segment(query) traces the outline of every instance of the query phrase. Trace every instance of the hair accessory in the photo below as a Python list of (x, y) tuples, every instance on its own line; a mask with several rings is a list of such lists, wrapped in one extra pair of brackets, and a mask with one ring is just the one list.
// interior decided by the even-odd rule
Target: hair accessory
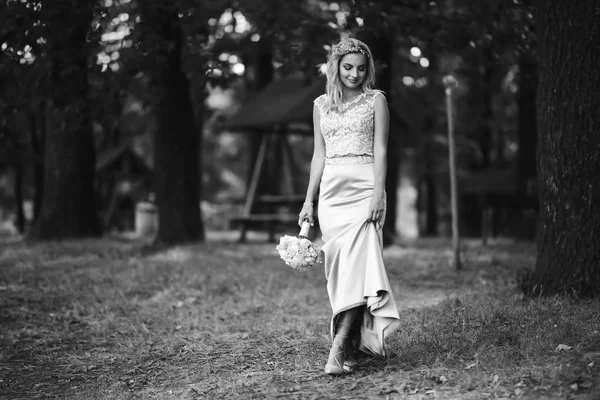
[(356, 46), (351, 43), (346, 42), (333, 48), (333, 54), (338, 55), (343, 55), (351, 53), (360, 53), (368, 57), (368, 54), (366, 50), (358, 46)]

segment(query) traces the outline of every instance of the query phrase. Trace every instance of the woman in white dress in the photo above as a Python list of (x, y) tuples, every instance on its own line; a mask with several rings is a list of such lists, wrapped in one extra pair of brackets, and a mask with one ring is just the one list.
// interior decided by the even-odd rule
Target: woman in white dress
[(389, 130), (389, 113), (385, 96), (373, 88), (375, 77), (373, 57), (367, 45), (357, 39), (344, 39), (333, 47), (327, 62), (327, 78), (326, 93), (315, 99), (313, 112), (314, 130), (314, 148), (306, 199), (299, 216), (299, 225), (306, 218), (313, 224), (313, 201), (319, 188), (318, 217), (324, 243), (323, 250), (328, 293), (333, 313), (330, 330), (333, 341), (325, 369), (327, 374), (338, 375), (349, 369), (348, 355), (357, 350), (372, 356), (386, 357), (385, 338), (399, 326), (399, 316), (382, 259), (382, 231), (386, 208), (385, 189), (387, 145)]

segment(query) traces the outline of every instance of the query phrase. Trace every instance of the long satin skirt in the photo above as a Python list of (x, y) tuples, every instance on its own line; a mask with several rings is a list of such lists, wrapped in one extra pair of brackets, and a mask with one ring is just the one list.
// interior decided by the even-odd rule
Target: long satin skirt
[(368, 211), (374, 186), (374, 172), (373, 163), (360, 164), (325, 165), (320, 186), (318, 215), (323, 241), (324, 264), (328, 292), (333, 314), (331, 321), (331, 336), (334, 337), (337, 318), (342, 312), (359, 306), (359, 313), (356, 320), (359, 325), (354, 327), (353, 347), (370, 355), (386, 357), (385, 338), (399, 326), (399, 316), (397, 308), (386, 273), (382, 255), (382, 232), (374, 223), (367, 220)]

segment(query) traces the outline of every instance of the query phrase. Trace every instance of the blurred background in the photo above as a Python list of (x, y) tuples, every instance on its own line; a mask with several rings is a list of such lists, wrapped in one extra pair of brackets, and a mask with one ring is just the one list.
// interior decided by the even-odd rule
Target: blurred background
[(324, 64), (331, 45), (348, 35), (365, 41), (373, 51), (377, 67), (377, 87), (386, 93), (391, 113), (387, 190), (389, 198), (385, 240), (450, 235), (447, 103), (442, 77), (452, 74), (459, 82), (450, 100), (455, 119), (460, 228), (463, 236), (484, 238), (499, 235), (529, 240), (535, 239), (537, 214), (535, 97), (537, 81), (535, 28), (529, 2), (520, 0), (401, 0), (366, 1), (270, 0), (91, 0), (62, 2), (5, 0), (0, 6), (0, 223), (2, 235), (27, 235), (36, 240), (108, 234), (153, 238), (170, 243), (204, 239), (207, 232), (228, 234), (235, 240), (246, 240), (248, 232), (260, 232), (273, 241), (276, 233), (295, 231), (297, 214), (304, 199), (312, 150), (312, 101), (324, 91)]

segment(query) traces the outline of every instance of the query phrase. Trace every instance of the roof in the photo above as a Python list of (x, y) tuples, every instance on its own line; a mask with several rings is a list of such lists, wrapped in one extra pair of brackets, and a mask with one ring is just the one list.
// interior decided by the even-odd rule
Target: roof
[(153, 169), (148, 165), (147, 165), (143, 158), (138, 155), (132, 148), (131, 140), (124, 140), (121, 144), (114, 148), (109, 149), (97, 156), (96, 167), (96, 172), (101, 172), (115, 164), (124, 157), (129, 156), (132, 163), (135, 169), (141, 172), (149, 172)]
[(325, 80), (321, 78), (312, 79), (293, 77), (273, 81), (262, 90), (251, 97), (226, 123), (227, 128), (233, 130), (252, 130), (299, 122), (312, 123), (313, 100), (325, 92)]
[[(325, 92), (326, 79), (322, 78), (289, 77), (273, 81), (261, 91), (255, 94), (225, 123), (225, 127), (230, 130), (252, 131), (261, 129), (269, 130), (278, 125), (287, 125), (289, 130), (293, 128), (294, 132), (312, 134), (312, 122), (313, 100)], [(392, 126), (401, 128), (403, 132), (402, 139), (405, 146), (414, 146), (417, 141), (414, 135), (419, 132), (418, 125), (422, 123), (422, 114), (417, 107), (412, 106), (413, 101), (401, 95), (393, 101), (401, 106), (390, 109), (390, 122)]]

